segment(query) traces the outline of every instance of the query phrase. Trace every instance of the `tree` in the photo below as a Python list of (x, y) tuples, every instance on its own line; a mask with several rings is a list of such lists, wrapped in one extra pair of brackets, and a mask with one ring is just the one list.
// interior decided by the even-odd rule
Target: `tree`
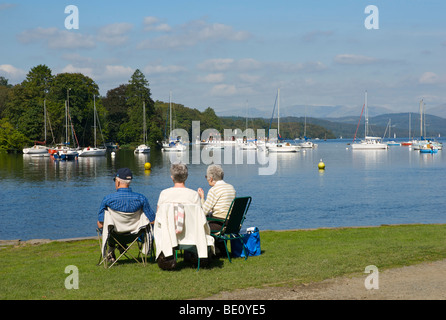
[[(50, 101), (47, 107), (56, 139), (60, 141), (65, 141), (65, 104), (68, 100), (69, 129), (68, 127), (69, 139), (72, 134), (72, 128), (74, 128), (76, 144), (80, 144), (85, 146), (94, 144), (93, 126), (94, 108), (94, 97), (99, 95), (98, 85), (90, 78), (80, 73), (62, 73), (55, 76), (52, 83), (48, 97)], [(105, 110), (100, 99), (96, 99), (96, 104), (97, 114), (100, 116), (105, 114)], [(98, 119), (103, 125), (104, 130), (106, 127), (104, 117)], [(70, 128), (70, 121), (72, 125)]]
[(119, 130), (121, 125), (129, 121), (129, 118), (127, 112), (127, 98), (126, 94), (128, 85), (127, 84), (123, 84), (118, 87), (107, 91), (106, 97), (102, 98), (103, 105), (107, 112), (107, 116), (106, 120), (108, 124), (109, 132), (108, 138), (112, 141), (118, 141)]
[(3, 115), (10, 119), (11, 124), (31, 140), (43, 140), (44, 136), (44, 101), (46, 100), (53, 78), (51, 69), (44, 65), (38, 65), (30, 70), (25, 79), (22, 83), (11, 88)]
[[(153, 120), (154, 110), (154, 102), (151, 98), (151, 92), (150, 94), (149, 84), (144, 75), (138, 68), (132, 75), (126, 88), (126, 98), (128, 121), (125, 125), (120, 125), (125, 132), (126, 142), (135, 142), (143, 140), (143, 104), (145, 104), (146, 118), (147, 128), (150, 127), (149, 123)], [(154, 144), (154, 141), (150, 142)]]
[(0, 119), (0, 150), (7, 151), (17, 151), (22, 150), (29, 141), (28, 140), (25, 135), (24, 135), (17, 130), (9, 123), (7, 118)]

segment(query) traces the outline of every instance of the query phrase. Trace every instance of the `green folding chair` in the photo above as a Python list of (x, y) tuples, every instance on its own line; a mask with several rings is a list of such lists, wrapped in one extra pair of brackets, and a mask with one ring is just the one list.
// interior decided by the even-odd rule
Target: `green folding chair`
[[(217, 242), (219, 240), (223, 241), (229, 262), (232, 262), (231, 259), (227, 244), (227, 240), (235, 240), (237, 239), (241, 241), (245, 255), (245, 260), (247, 259), (248, 255), (244, 244), (242, 235), (240, 234), (240, 230), (245, 219), (248, 210), (252, 200), (252, 198), (248, 196), (249, 197), (236, 197), (232, 202), (225, 219), (220, 230), (211, 231), (211, 236), (213, 236)], [(207, 221), (223, 221), (221, 220), (210, 217)]]

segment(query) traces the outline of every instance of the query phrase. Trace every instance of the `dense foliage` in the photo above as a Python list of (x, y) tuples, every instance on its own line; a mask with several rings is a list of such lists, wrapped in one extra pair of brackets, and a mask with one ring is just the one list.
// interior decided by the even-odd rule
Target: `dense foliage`
[[(137, 69), (126, 84), (122, 84), (108, 91), (105, 97), (99, 97), (99, 87), (91, 78), (80, 73), (62, 73), (55, 75), (47, 65), (38, 65), (30, 70), (22, 83), (12, 86), (5, 77), (0, 77), (0, 105), (1, 133), (0, 148), (4, 150), (18, 150), (37, 141), (44, 141), (48, 144), (67, 142), (75, 146), (87, 146), (95, 144), (93, 132), (94, 106), (96, 110), (98, 123), (97, 128), (102, 134), (97, 135), (99, 145), (108, 141), (126, 145), (135, 145), (144, 141), (143, 118), (143, 108), (145, 111), (147, 143), (153, 146), (168, 136), (171, 129), (178, 128), (186, 130), (192, 139), (192, 121), (200, 121), (200, 133), (209, 128), (216, 129), (223, 135), (223, 129), (245, 129), (247, 120), (240, 118), (219, 118), (210, 106), (203, 111), (186, 107), (180, 104), (152, 100), (148, 81), (143, 73)], [(280, 132), (282, 137), (292, 139), (305, 136), (303, 123), (287, 122), (282, 125)], [(334, 138), (330, 132), (319, 126), (306, 125), (307, 137)], [(255, 130), (264, 128), (267, 134), (271, 121), (264, 119), (249, 119), (249, 127)], [(276, 122), (270, 128), (277, 128)], [(172, 119), (172, 128), (170, 128), (170, 119)]]

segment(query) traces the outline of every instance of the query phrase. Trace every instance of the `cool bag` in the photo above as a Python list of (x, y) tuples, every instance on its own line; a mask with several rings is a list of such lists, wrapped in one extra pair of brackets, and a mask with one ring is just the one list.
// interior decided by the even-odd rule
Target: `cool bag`
[[(258, 227), (251, 227), (247, 228), (245, 232), (241, 233), (244, 246), (248, 256), (257, 256), (261, 254), (260, 235)], [(243, 247), (241, 242), (239, 239), (231, 240), (231, 249), (233, 257), (245, 257)]]

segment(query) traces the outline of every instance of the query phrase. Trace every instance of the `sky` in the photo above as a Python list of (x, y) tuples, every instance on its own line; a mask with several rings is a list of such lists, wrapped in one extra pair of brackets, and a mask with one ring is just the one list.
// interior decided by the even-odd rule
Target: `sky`
[[(14, 84), (22, 82), (31, 68), (40, 64), (47, 65), (54, 74), (65, 72), (80, 72), (92, 78), (99, 86), (101, 95), (106, 95), (107, 91), (127, 82), (136, 69), (141, 70), (149, 82), (153, 100), (172, 101), (201, 111), (211, 106), (218, 115), (246, 116), (260, 113), (270, 115), (274, 106), (278, 89), (280, 89), (280, 115), (295, 115), (298, 106), (305, 106), (309, 113), (314, 106), (343, 106), (357, 109), (359, 117), (364, 101), (364, 92), (368, 91), (368, 105), (386, 108), (391, 112), (418, 112), (420, 98), (426, 103), (426, 109), (446, 106), (446, 0), (338, 0), (295, 0), (181, 1), (177, 0), (161, 1), (101, 1), (33, 1), (0, 2), (0, 74)], [(77, 7), (77, 12), (65, 8)], [(374, 5), (373, 10), (365, 10), (370, 5)]]

